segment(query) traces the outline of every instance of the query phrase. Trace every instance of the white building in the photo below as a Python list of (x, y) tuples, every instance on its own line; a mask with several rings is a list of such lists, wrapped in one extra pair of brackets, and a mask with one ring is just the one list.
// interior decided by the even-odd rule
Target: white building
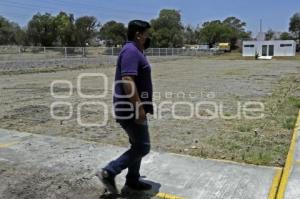
[(293, 40), (272, 40), (268, 41), (243, 41), (243, 56), (253, 56), (257, 53), (261, 56), (295, 56), (296, 54), (296, 42)]

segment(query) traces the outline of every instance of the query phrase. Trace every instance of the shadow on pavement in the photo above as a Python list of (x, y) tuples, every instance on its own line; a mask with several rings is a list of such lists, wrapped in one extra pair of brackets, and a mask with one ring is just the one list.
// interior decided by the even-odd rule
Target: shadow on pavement
[(130, 190), (126, 190), (126, 193), (116, 195), (114, 194), (105, 194), (105, 193), (100, 196), (99, 199), (151, 199), (155, 197), (159, 191), (161, 184), (148, 180), (142, 180), (142, 181), (152, 185), (152, 189), (149, 191), (143, 192)]

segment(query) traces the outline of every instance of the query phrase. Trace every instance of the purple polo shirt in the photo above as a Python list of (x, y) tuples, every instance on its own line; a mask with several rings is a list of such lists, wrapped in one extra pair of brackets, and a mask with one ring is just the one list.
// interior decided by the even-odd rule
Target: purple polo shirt
[(135, 42), (131, 41), (127, 41), (123, 47), (118, 57), (115, 75), (115, 85), (113, 101), (116, 120), (119, 121), (130, 120), (135, 118), (135, 111), (132, 104), (130, 102), (128, 96), (126, 97), (123, 86), (121, 82), (123, 76), (135, 76), (135, 84), (137, 88), (138, 93), (143, 104), (144, 109), (146, 113), (153, 114), (152, 95), (152, 86), (151, 71), (151, 67), (148, 61), (143, 52), (138, 49)]

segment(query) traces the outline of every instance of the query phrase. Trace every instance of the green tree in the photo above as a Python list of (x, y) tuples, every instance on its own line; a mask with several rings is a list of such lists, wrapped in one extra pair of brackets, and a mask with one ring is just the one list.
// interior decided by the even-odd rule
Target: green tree
[(296, 39), (298, 39), (299, 44), (300, 42), (300, 13), (296, 13), (290, 18), (289, 31), (292, 32), (294, 35), (295, 33)]
[(66, 46), (75, 46), (76, 44), (75, 26), (74, 22), (74, 18), (73, 14), (69, 14), (69, 15), (64, 12), (61, 12), (55, 17), (54, 22), (58, 38), (57, 38), (61, 45)]
[(241, 20), (235, 17), (230, 17), (226, 18), (223, 22), (225, 24), (226, 24), (233, 29), (238, 32), (245, 32), (246, 23), (241, 21)]
[(226, 29), (229, 31), (224, 33), (226, 34), (231, 33), (224, 38), (231, 43), (231, 47), (234, 48), (235, 48), (238, 40), (241, 39), (239, 40), (249, 39), (251, 35), (251, 32), (246, 32), (245, 28), (246, 26), (246, 22), (244, 22), (237, 18), (232, 16), (233, 17), (229, 17), (224, 20), (223, 23), (225, 25), (225, 29)]
[(150, 33), (152, 37), (152, 45), (156, 47), (179, 47), (183, 46), (183, 27), (181, 21), (181, 16), (179, 11), (177, 10), (176, 10), (165, 9), (161, 10), (158, 18), (150, 21), (152, 28), (150, 29)]
[[(200, 27), (199, 35), (199, 39), (201, 43), (206, 43), (211, 47), (215, 44), (219, 42), (226, 42), (226, 40), (223, 40), (224, 34), (225, 36), (225, 31), (227, 31), (220, 20), (216, 20), (212, 21), (203, 23), (201, 29)], [(229, 34), (231, 33), (226, 33)]]
[(1, 16), (0, 17), (0, 45), (20, 45), (24, 44), (25, 39), (26, 35), (23, 29), (21, 29), (19, 25), (17, 23), (11, 22), (7, 19)]
[(196, 37), (196, 30), (190, 25), (188, 25), (184, 27), (184, 31), (183, 35), (184, 39), (184, 44), (197, 44)]
[(291, 34), (287, 32), (283, 32), (282, 34), (281, 32), (280, 39), (283, 40), (293, 40), (294, 39)]
[(27, 34), (30, 41), (35, 45), (48, 46), (52, 46), (56, 40), (57, 35), (56, 28), (54, 20), (55, 19), (51, 14), (47, 13), (44, 14), (36, 13), (29, 22), (27, 28)]
[(112, 42), (108, 45), (114, 45), (114, 46), (123, 44), (126, 40), (126, 32), (127, 30), (123, 23), (119, 23), (115, 21), (109, 21), (102, 26), (100, 30), (100, 38), (107, 41), (111, 41)]
[(268, 40), (272, 40), (275, 34), (275, 32), (271, 29), (270, 29), (266, 32), (266, 36), (265, 34), (266, 38), (264, 39)]
[(246, 23), (234, 17), (229, 17), (224, 20), (225, 21), (216, 20), (205, 22), (202, 25), (199, 29), (197, 36), (199, 41), (205, 43), (209, 44), (211, 48), (214, 44), (222, 42), (227, 42), (231, 43), (231, 47), (234, 48), (236, 45), (238, 40), (240, 39), (244, 39), (249, 38), (251, 34), (250, 32), (246, 32), (245, 29)]
[(85, 46), (91, 38), (95, 36), (96, 32), (96, 28), (100, 25), (97, 24), (97, 19), (93, 16), (84, 16), (76, 19), (75, 24), (76, 34), (76, 38), (80, 46)]

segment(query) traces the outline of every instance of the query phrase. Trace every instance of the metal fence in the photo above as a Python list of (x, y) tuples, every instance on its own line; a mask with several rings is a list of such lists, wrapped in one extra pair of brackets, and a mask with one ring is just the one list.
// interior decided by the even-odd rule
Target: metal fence
[[(74, 58), (96, 58), (100, 56), (117, 56), (120, 52), (121, 48), (111, 47), (47, 47), (25, 46), (0, 46), (0, 60), (12, 60), (13, 58), (24, 59), (43, 59)], [(221, 51), (206, 50), (198, 49), (171, 48), (150, 48), (145, 51), (146, 56), (193, 56), (214, 55), (222, 53)]]

